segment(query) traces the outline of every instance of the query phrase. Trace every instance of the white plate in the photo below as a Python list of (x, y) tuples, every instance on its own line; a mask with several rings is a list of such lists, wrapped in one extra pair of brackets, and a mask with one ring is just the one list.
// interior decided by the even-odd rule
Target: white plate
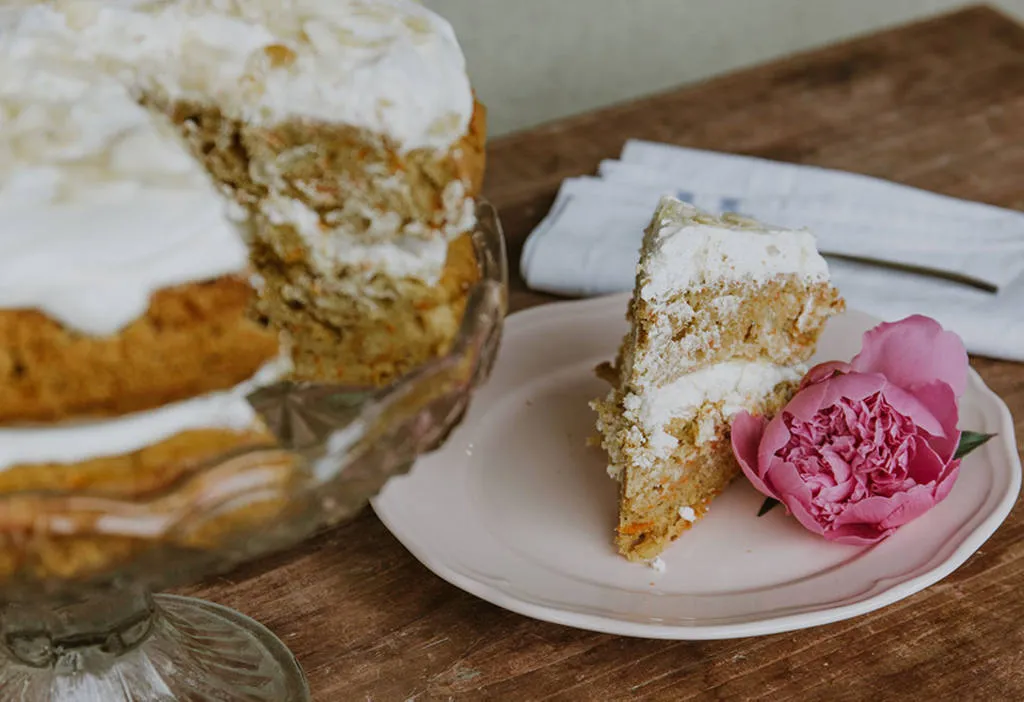
[[(831, 544), (806, 531), (780, 508), (758, 519), (762, 497), (741, 477), (714, 502), (707, 516), (664, 553), (665, 573), (623, 560), (610, 544), (616, 519), (616, 483), (606, 475), (604, 452), (586, 445), (595, 421), (587, 402), (606, 391), (591, 369), (613, 356), (625, 328), (626, 295), (539, 307), (508, 318), (504, 343), (490, 382), (477, 393), (465, 422), (438, 452), (422, 458), (408, 476), (394, 478), (373, 504), (377, 514), (397, 538), (433, 572), (458, 587), (492, 603), (530, 617), (601, 632), (666, 639), (712, 639), (768, 634), (828, 623), (866, 613), (909, 596), (948, 575), (978, 549), (1007, 516), (1020, 490), (1021, 470), (1009, 411), (972, 370), (961, 406), (961, 427), (1000, 435), (967, 458), (948, 499), (877, 546), (865, 548)], [(876, 322), (863, 313), (851, 312), (832, 321), (821, 338), (817, 360), (848, 359), (860, 348), (861, 333)]]

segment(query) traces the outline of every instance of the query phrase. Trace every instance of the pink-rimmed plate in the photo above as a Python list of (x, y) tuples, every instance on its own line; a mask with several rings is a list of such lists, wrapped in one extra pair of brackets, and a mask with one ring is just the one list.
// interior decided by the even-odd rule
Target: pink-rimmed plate
[[(542, 306), (509, 317), (504, 341), (489, 384), (481, 390), (463, 424), (439, 452), (422, 457), (409, 475), (393, 479), (373, 503), (377, 515), (414, 556), (443, 579), (489, 602), (530, 617), (586, 629), (629, 636), (689, 640), (763, 635), (829, 623), (873, 611), (920, 591), (951, 573), (985, 542), (1009, 514), (1021, 486), (1021, 469), (1009, 410), (972, 370), (961, 406), (961, 427), (999, 435), (966, 459), (956, 486), (944, 502), (879, 545), (866, 548), (828, 543), (804, 530), (781, 509), (756, 517), (763, 498), (741, 478), (715, 500), (707, 516), (666, 551), (664, 573), (623, 560), (610, 543), (616, 515), (616, 483), (606, 475), (603, 451), (586, 445), (595, 421), (587, 402), (606, 391), (592, 369), (612, 357), (624, 332), (627, 295)], [(878, 321), (853, 310), (832, 320), (822, 337), (816, 360), (848, 359), (860, 349), (862, 333)]]

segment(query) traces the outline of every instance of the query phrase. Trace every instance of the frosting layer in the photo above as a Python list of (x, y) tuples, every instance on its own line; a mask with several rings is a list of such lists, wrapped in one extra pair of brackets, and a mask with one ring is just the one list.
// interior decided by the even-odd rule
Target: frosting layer
[(139, 106), (123, 86), (73, 62), (23, 60), (17, 43), (6, 42), (6, 37), (0, 41), (0, 308), (38, 308), (71, 329), (94, 335), (114, 334), (146, 311), (151, 294), (162, 288), (242, 271), (247, 267), (247, 249), (226, 213), (227, 205), (199, 163), (193, 160), (168, 123)]
[[(685, 422), (695, 419), (707, 407), (714, 405), (715, 410), (707, 418), (716, 421), (729, 420), (741, 410), (750, 409), (782, 382), (798, 382), (807, 371), (804, 365), (782, 366), (763, 361), (726, 361), (686, 374), (674, 382), (658, 388), (646, 388), (643, 394), (627, 393), (623, 399), (624, 417), (641, 428), (647, 437), (646, 452), (650, 457), (667, 457), (679, 443), (666, 429), (673, 420)], [(702, 426), (698, 428), (698, 438), (709, 439), (715, 428)]]
[(655, 230), (646, 237), (638, 286), (640, 296), (646, 300), (655, 300), (679, 291), (719, 281), (749, 280), (760, 281), (779, 275), (798, 275), (810, 280), (823, 281), (828, 279), (827, 263), (817, 251), (814, 236), (806, 231), (772, 229), (738, 216), (713, 217), (673, 198), (663, 198), (651, 224)]
[(279, 359), (262, 368), (253, 378), (227, 391), (212, 393), (147, 411), (107, 420), (67, 423), (49, 426), (0, 427), (0, 471), (21, 464), (74, 463), (133, 452), (186, 431), (200, 429), (227, 429), (241, 431), (257, 426), (258, 417), (246, 397), (258, 388), (273, 383), (290, 370), (290, 361)]
[(388, 135), (399, 149), (448, 148), (466, 131), (474, 105), (463, 56), (454, 33), (447, 22), (413, 0), (94, 0), (58, 0), (49, 6), (29, 9), (18, 33), (34, 52), (88, 63), (134, 88), (174, 100), (214, 101), (227, 116), (253, 124), (271, 124), (294, 118), (345, 123)]
[[(380, 273), (395, 278), (412, 277), (431, 285), (438, 283), (448, 252), (448, 241), (471, 228), (475, 222), (474, 200), (466, 197), (465, 188), (461, 181), (453, 180), (445, 187), (442, 196), (445, 219), (449, 224), (439, 230), (438, 236), (422, 237), (423, 225), (416, 221), (404, 225), (399, 214), (363, 208), (359, 213), (370, 226), (367, 232), (355, 235), (344, 226), (332, 227), (325, 224), (319, 214), (295, 198), (273, 194), (265, 198), (259, 206), (262, 213), (273, 225), (289, 225), (296, 231), (306, 248), (309, 266), (333, 289), (341, 288), (350, 294), (365, 291), (362, 282)], [(352, 271), (363, 271), (362, 277), (352, 275)], [(350, 206), (354, 208), (360, 204), (353, 199)], [(339, 275), (339, 270), (347, 270), (347, 275)], [(393, 241), (385, 239), (390, 235)]]

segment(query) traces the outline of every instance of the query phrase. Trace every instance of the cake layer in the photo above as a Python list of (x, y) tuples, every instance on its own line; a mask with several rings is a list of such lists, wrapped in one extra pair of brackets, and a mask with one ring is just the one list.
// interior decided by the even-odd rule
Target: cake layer
[(783, 379), (769, 388), (731, 399), (705, 400), (695, 407), (684, 402), (675, 416), (667, 417), (663, 429), (662, 451), (652, 460), (651, 438), (629, 418), (635, 415), (624, 407), (630, 402), (613, 390), (606, 400), (593, 404), (599, 415), (598, 427), (602, 432), (602, 445), (609, 454), (609, 472), (620, 478), (619, 519), (615, 540), (620, 552), (631, 560), (645, 561), (653, 558), (704, 514), (709, 503), (740, 473), (729, 442), (731, 419), (741, 409), (757, 414), (773, 415), (788, 402), (799, 383), (798, 376), (794, 379)]
[(232, 387), (165, 404), (153, 409), (105, 419), (78, 420), (45, 424), (0, 427), (0, 471), (24, 463), (74, 463), (136, 451), (185, 431), (205, 429), (228, 429), (234, 431), (247, 431), (262, 424), (246, 397), (257, 389), (275, 382), (291, 369), (290, 360), (278, 358), (265, 365), (251, 377)]
[[(739, 467), (732, 455), (709, 447), (700, 447), (683, 458), (673, 458), (680, 468), (689, 467), (685, 480), (668, 484), (649, 485), (645, 483), (637, 484), (642, 475), (632, 474), (620, 484), (620, 512), (614, 540), (619, 552), (631, 561), (646, 562), (660, 555), (666, 547), (706, 514), (711, 501), (726, 488), (739, 473)], [(636, 492), (642, 488), (653, 491), (657, 496), (656, 500), (632, 500), (624, 494), (631, 486)]]
[(214, 459), (245, 448), (273, 445), (275, 440), (271, 434), (251, 423), (236, 428), (207, 428), (182, 431), (130, 450), (76, 461), (47, 460), (0, 465), (0, 495), (29, 491), (69, 491), (124, 498), (141, 497), (169, 486)]
[(274, 249), (277, 257), (288, 263), (301, 260), (329, 286), (344, 293), (375, 296), (374, 287), (366, 284), (374, 275), (418, 279), (428, 284), (436, 284), (445, 261), (447, 242), (474, 226), (473, 199), (479, 191), (484, 172), (485, 109), (478, 105), (464, 135), (447, 151), (424, 149), (402, 152), (383, 135), (341, 124), (290, 122), (271, 127), (253, 126), (226, 118), (216, 106), (179, 103), (163, 105), (214, 178), (257, 218), (256, 238)]
[[(810, 356), (817, 337), (828, 317), (842, 309), (839, 295), (829, 283), (827, 263), (816, 250), (814, 237), (807, 231), (774, 229), (738, 215), (712, 216), (670, 197), (662, 198), (644, 235), (634, 294), (628, 310), (632, 337), (623, 344), (623, 382), (635, 390), (662, 386), (697, 368), (728, 358), (756, 359), (762, 356), (777, 364), (802, 362)], [(670, 349), (671, 353), (646, 353), (647, 349)]]
[(245, 279), (229, 277), (210, 282), (189, 284), (155, 293), (145, 314), (115, 336), (90, 337), (68, 329), (35, 310), (0, 310), (0, 424), (56, 421), (76, 417), (103, 417), (147, 410), (198, 395), (234, 387), (249, 378), (280, 353), (278, 334), (249, 318), (254, 293)]
[[(693, 288), (681, 290), (660, 300), (637, 299), (631, 304), (632, 334), (636, 337), (626, 344), (626, 353), (632, 354), (625, 362), (627, 386), (636, 388), (659, 387), (676, 381), (685, 374), (728, 359), (761, 360), (780, 365), (804, 363), (813, 354), (817, 339), (829, 318), (843, 309), (843, 303), (836, 289), (826, 281), (811, 281), (794, 274), (780, 274), (773, 277), (756, 281), (738, 280), (720, 280)], [(671, 347), (673, 353), (636, 357), (637, 349)]]
[(371, 296), (336, 294), (319, 296), (320, 280), (301, 262), (283, 263), (270, 248), (256, 246), (254, 260), (265, 282), (259, 305), (274, 326), (281, 328), (294, 343), (295, 376), (300, 379), (316, 379), (348, 385), (382, 385), (448, 350), (461, 324), (469, 289), (479, 278), (479, 268), (471, 235), (463, 235), (449, 245), (447, 259), (440, 281), (432, 286), (410, 278), (398, 280), (382, 277), (369, 281), (377, 292)]
[[(292, 458), (282, 451), (239, 456), (247, 450), (272, 446), (273, 437), (259, 429), (243, 431), (206, 429), (183, 432), (137, 451), (73, 464), (23, 464), (0, 472), (0, 576), (30, 583), (52, 579), (85, 579), (111, 573), (132, 561), (140, 573), (153, 572), (171, 550), (216, 549), (236, 536), (268, 523), (285, 511), (296, 480), (300, 477)], [(60, 492), (140, 503), (123, 516), (111, 513), (105, 503), (97, 501), (95, 512), (86, 511), (82, 502), (72, 512)], [(211, 462), (227, 455), (237, 457), (211, 471)], [(179, 520), (191, 513), (192, 523), (189, 531), (178, 528)], [(193, 511), (200, 502), (206, 504), (203, 523)], [(183, 486), (183, 482), (201, 471), (203, 475)]]

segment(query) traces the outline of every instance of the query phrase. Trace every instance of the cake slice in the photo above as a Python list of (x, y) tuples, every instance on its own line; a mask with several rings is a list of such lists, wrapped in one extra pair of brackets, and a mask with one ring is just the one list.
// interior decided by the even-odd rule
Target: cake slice
[(593, 402), (602, 446), (608, 453), (609, 473), (620, 481), (619, 517), (615, 544), (629, 560), (652, 560), (706, 512), (709, 503), (740, 472), (728, 442), (731, 418), (740, 410), (771, 415), (791, 399), (827, 319), (843, 309), (843, 302), (829, 280), (827, 265), (809, 232), (772, 229), (740, 215), (711, 216), (670, 197), (662, 199), (644, 235), (634, 292), (626, 315), (631, 325), (614, 363), (597, 369), (613, 386), (606, 398)]

